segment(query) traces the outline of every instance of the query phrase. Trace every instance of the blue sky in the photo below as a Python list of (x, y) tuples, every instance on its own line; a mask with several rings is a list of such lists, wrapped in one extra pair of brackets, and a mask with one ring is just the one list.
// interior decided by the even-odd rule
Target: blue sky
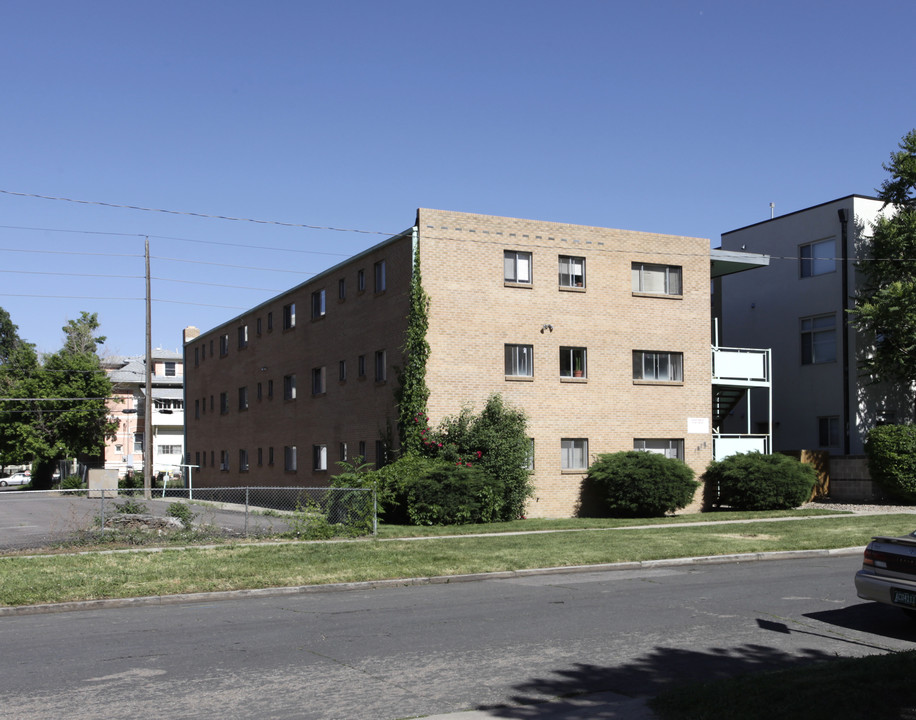
[[(152, 254), (153, 345), (177, 350), (186, 324), (207, 330), (413, 223), (417, 206), (704, 237), (717, 244), (720, 233), (768, 218), (772, 201), (778, 215), (853, 193), (872, 194), (886, 175), (881, 166), (916, 122), (912, 43), (916, 6), (911, 0), (678, 1), (508, 0), (349, 2), (187, 0), (150, 3), (116, 1), (6, 0), (0, 6), (0, 52), (3, 70), (0, 127), (0, 306), (9, 311), (24, 337), (48, 353), (61, 347), (63, 325), (84, 310), (98, 313), (111, 355), (144, 353), (144, 236)], [(28, 194), (370, 232), (358, 233), (215, 219), (36, 198)]]

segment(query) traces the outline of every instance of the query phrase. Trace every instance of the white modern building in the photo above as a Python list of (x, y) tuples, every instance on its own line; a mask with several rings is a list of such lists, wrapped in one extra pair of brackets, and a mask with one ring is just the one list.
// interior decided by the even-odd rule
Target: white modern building
[[(762, 253), (770, 257), (769, 265), (752, 273), (722, 277), (714, 287), (719, 318), (719, 334), (723, 344), (742, 347), (769, 347), (772, 351), (772, 401), (773, 451), (824, 450), (833, 455), (862, 455), (866, 432), (877, 423), (908, 419), (912, 401), (870, 383), (857, 368), (869, 345), (847, 321), (861, 279), (856, 268), (876, 217), (883, 211), (883, 201), (873, 197), (851, 195), (722, 234), (722, 250)], [(752, 396), (750, 409), (745, 402), (732, 409), (726, 424), (730, 427), (761, 431), (767, 422), (765, 403)]]

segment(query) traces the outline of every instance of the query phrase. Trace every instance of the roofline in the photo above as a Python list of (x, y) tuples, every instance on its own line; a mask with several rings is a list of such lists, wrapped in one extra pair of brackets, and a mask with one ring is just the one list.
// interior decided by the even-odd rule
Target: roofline
[(247, 309), (233, 317), (216, 325), (183, 343), (186, 346), (204, 337), (213, 333), (227, 325), (230, 325), (264, 307), (289, 294), (299, 290), (307, 285), (335, 272), (341, 267), (377, 251), (378, 249), (412, 235), (413, 226), (378, 243), (355, 255), (351, 256), (327, 269), (315, 274), (300, 283), (277, 294), (257, 305)]
[(867, 195), (856, 194), (852, 194), (825, 202), (771, 218), (736, 229), (722, 233), (721, 237), (771, 222), (785, 218), (804, 212), (842, 201), (856, 198), (868, 200), (882, 201), (881, 198)]

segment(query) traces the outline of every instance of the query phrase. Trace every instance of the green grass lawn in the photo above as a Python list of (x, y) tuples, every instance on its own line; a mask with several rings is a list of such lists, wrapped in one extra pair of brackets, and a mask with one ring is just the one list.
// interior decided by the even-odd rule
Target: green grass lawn
[[(428, 539), (405, 538), (405, 528), (381, 528), (378, 538), (342, 542), (225, 544), (212, 547), (195, 547), (132, 552), (64, 554), (0, 557), (0, 605), (10, 606), (71, 601), (419, 577), (442, 576), (534, 568), (585, 565), (696, 556), (861, 546), (875, 534), (905, 534), (916, 526), (913, 514), (821, 518), (810, 516), (776, 522), (760, 520), (737, 524), (697, 524), (711, 520), (732, 520), (746, 513), (687, 516), (673, 520), (614, 521), (602, 520), (524, 521), (502, 524), (499, 533), (480, 535), (494, 530), (493, 525), (422, 529)], [(786, 513), (767, 513), (771, 517), (794, 517)], [(647, 524), (661, 524), (652, 528), (632, 527)], [(522, 530), (543, 532), (514, 534)]]

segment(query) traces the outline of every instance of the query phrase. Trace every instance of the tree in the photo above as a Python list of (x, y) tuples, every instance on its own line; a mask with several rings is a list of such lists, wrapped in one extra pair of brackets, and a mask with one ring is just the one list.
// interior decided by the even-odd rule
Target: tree
[(851, 321), (856, 329), (874, 338), (873, 348), (862, 364), (862, 369), (876, 381), (891, 384), (910, 394), (916, 382), (916, 365), (913, 361), (916, 351), (916, 130), (912, 130), (901, 140), (899, 152), (892, 153), (890, 163), (883, 166), (892, 176), (882, 183), (878, 196), (893, 212), (881, 214), (874, 223), (866, 257), (859, 267), (866, 281), (856, 295)]
[(99, 455), (103, 450), (106, 437), (113, 436), (118, 424), (108, 420), (107, 398), (111, 395), (111, 383), (101, 366), (95, 347), (105, 339), (94, 334), (99, 326), (96, 314), (83, 313), (78, 320), (71, 321), (64, 327), (65, 341), (61, 350), (40, 360), (33, 346), (20, 340), (13, 344), (13, 349), (0, 367), (0, 455), (7, 461), (32, 461), (35, 465), (32, 484), (36, 489), (48, 489), (51, 484), (51, 478), (56, 462), (64, 458)]

